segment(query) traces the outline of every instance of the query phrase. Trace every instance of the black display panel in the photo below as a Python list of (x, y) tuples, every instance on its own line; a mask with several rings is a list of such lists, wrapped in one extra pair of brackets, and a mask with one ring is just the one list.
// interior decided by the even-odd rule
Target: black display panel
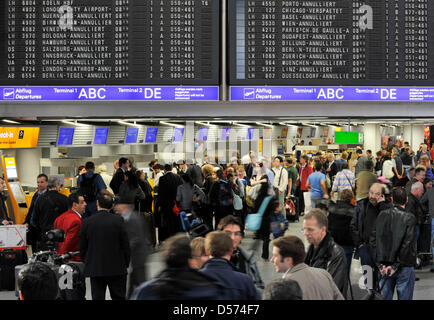
[(230, 81), (232, 85), (321, 85), (434, 86), (434, 1), (427, 0), (286, 0), (228, 0)]
[(9, 0), (1, 0), (0, 5), (0, 84), (5, 85), (120, 85), (125, 84), (154, 85), (219, 85), (219, 43), (220, 9), (219, 0)]

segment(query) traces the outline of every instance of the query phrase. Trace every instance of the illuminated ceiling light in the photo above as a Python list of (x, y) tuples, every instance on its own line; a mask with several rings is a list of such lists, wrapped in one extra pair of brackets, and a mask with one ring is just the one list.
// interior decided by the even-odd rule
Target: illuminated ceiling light
[(21, 123), (12, 120), (4, 119), (1, 121), (8, 123), (15, 124), (19, 124)]
[(176, 127), (183, 127), (185, 126), (177, 124), (161, 121), (160, 120), (160, 124), (171, 126)]
[(263, 123), (259, 122), (255, 122), (256, 124), (267, 127), (273, 128), (273, 125)]
[[(283, 125), (285, 125), (289, 127), (299, 127), (296, 125), (287, 123), (283, 123)], [(280, 124), (282, 124), (281, 122)]]
[(211, 124), (208, 122), (206, 123), (198, 121), (195, 121), (195, 123), (196, 123), (203, 126), (213, 127), (216, 125)]
[(249, 125), (241, 124), (237, 122), (232, 122), (233, 125), (244, 127), (251, 127)]
[(81, 123), (78, 123), (77, 120), (73, 121), (63, 120), (60, 122), (67, 124), (75, 126), (88, 127), (89, 125)]
[(134, 123), (132, 123), (125, 121), (120, 120), (116, 122), (118, 122), (118, 123), (123, 125), (137, 127), (141, 127), (141, 125), (138, 125), (135, 120)]

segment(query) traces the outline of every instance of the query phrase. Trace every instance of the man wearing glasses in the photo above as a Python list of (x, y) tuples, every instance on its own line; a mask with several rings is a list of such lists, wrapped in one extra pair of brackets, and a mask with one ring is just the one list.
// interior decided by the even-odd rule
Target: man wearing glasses
[(376, 287), (376, 280), (375, 263), (372, 256), (373, 254), (372, 250), (369, 245), (370, 236), (376, 225), (376, 219), (380, 212), (387, 209), (392, 208), (392, 203), (385, 200), (385, 187), (380, 183), (375, 183), (370, 186), (368, 198), (359, 201), (355, 210), (355, 214), (352, 219), (350, 226), (356, 251), (353, 258), (357, 259), (360, 257), (361, 266), (370, 266), (372, 271), (370, 274), (372, 275), (372, 283), (368, 282), (367, 284), (368, 288), (372, 289)]
[(242, 240), (243, 236), (241, 229), (241, 224), (240, 220), (236, 217), (232, 215), (228, 215), (220, 220), (217, 230), (226, 232), (231, 238), (233, 242), (233, 253), (230, 262), (236, 267), (238, 271), (249, 275), (252, 279), (257, 289), (264, 290), (264, 284), (259, 272), (256, 262), (253, 258), (254, 252), (250, 252), (246, 250), (239, 246)]

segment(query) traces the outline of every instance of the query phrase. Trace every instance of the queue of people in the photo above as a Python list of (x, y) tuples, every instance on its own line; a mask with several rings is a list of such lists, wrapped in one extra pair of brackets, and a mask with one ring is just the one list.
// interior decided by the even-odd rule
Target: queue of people
[[(87, 162), (78, 179), (78, 190), (67, 198), (59, 194), (60, 183), (55, 179), (42, 175), (38, 176), (38, 190), (34, 197), (25, 223), (29, 225), (29, 242), (38, 250), (44, 249), (45, 232), (54, 228), (65, 229), (66, 239), (57, 249), (59, 254), (74, 250), (81, 251), (77, 259), (85, 264), (85, 275), (91, 279), (92, 299), (105, 299), (105, 291), (108, 286), (112, 299), (193, 299), (197, 298), (249, 300), (283, 296), (298, 299), (351, 299), (348, 292), (351, 260), (360, 258), (361, 264), (372, 268), (372, 289), (384, 284), (383, 295), (390, 300), (396, 287), (399, 299), (411, 299), (416, 279), (414, 269), (421, 266), (430, 250), (431, 228), (425, 228), (431, 223), (434, 212), (434, 194), (428, 177), (433, 174), (428, 156), (421, 150), (418, 159), (407, 165), (412, 153), (409, 146), (402, 151), (393, 146), (390, 150), (382, 150), (375, 161), (370, 150), (364, 154), (359, 148), (351, 158), (345, 151), (339, 160), (331, 153), (310, 158), (304, 155), (297, 159), (276, 156), (272, 159), (258, 158), (252, 152), (241, 161), (235, 157), (226, 165), (205, 163), (201, 166), (188, 160), (162, 166), (155, 159), (150, 164), (155, 184), (152, 189), (142, 173), (135, 169), (127, 158), (118, 159), (119, 165), (109, 183), (110, 190), (92, 162)], [(275, 265), (276, 271), (284, 273), (282, 280), (264, 284), (252, 252), (240, 246), (244, 233), (246, 215), (257, 213), (266, 197), (273, 197), (264, 212), (261, 225), (255, 237), (263, 241), (262, 259)], [(273, 249), (271, 259), (269, 253), (271, 219), (276, 215), (286, 216), (285, 204), (290, 198), (298, 202), (298, 215), (303, 217), (303, 232), (309, 245), (306, 251), (302, 240), (294, 236), (280, 236), (271, 243)], [(206, 224), (210, 232), (203, 238), (190, 239), (185, 235), (179, 214), (180, 211), (190, 212)], [(168, 268), (155, 278), (147, 281), (145, 262), (154, 249), (160, 249)], [(283, 287), (291, 292), (282, 294)], [(311, 208), (304, 203), (310, 199)], [(157, 237), (151, 237), (148, 233), (156, 233)]]

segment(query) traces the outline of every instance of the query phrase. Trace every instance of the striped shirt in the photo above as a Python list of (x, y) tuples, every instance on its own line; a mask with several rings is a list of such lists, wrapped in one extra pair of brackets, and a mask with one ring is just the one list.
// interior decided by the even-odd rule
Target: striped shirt
[(346, 189), (350, 189), (351, 190), (355, 188), (355, 178), (354, 174), (351, 170), (345, 169), (339, 172), (338, 172), (336, 176), (333, 184), (332, 191), (336, 192), (340, 192)]

